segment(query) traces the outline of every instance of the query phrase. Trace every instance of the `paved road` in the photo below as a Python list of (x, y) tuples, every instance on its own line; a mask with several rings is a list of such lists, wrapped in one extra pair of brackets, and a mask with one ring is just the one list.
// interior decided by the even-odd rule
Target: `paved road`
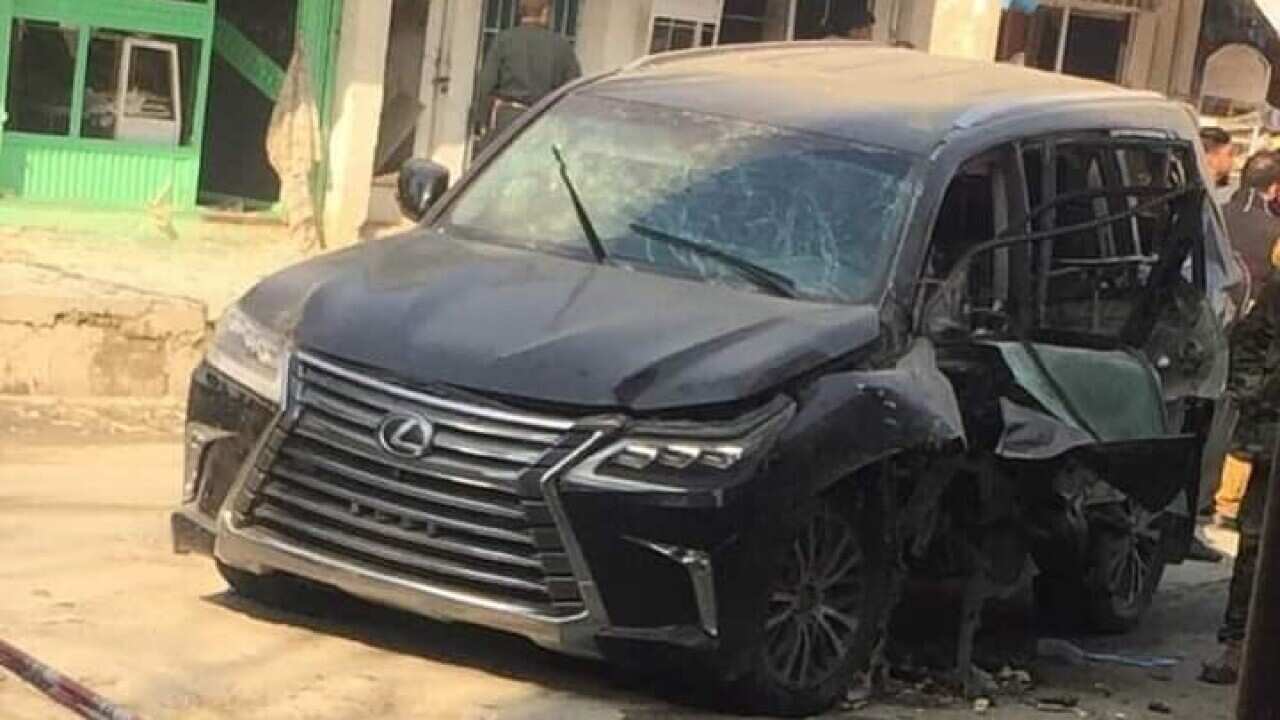
[[(207, 559), (170, 554), (166, 515), (176, 496), (182, 459), (175, 441), (86, 445), (80, 438), (30, 444), (34, 437), (0, 431), (0, 636), (147, 718), (345, 719), (438, 718), (494, 718), (507, 719), (707, 717), (681, 705), (678, 691), (650, 686), (596, 664), (562, 658), (501, 634), (417, 619), (350, 600), (331, 601), (301, 613), (280, 612), (246, 602), (228, 593)], [(1213, 650), (1212, 632), (1225, 589), (1226, 564), (1175, 567), (1148, 623), (1129, 637), (1091, 643), (1099, 648), (1186, 656), (1170, 682), (1127, 668), (1046, 666), (1034, 668), (1043, 695), (1075, 694), (1090, 718), (1160, 718), (1146, 709), (1153, 698), (1169, 704), (1178, 718), (1230, 718), (1230, 693), (1193, 682), (1200, 659)], [(13, 676), (0, 671), (0, 719), (47, 720), (68, 716)], [(833, 715), (839, 717), (881, 720), (972, 717), (969, 707), (934, 710), (888, 704)], [(1041, 718), (1041, 713), (1008, 701), (985, 715), (996, 718)], [(1115, 694), (1106, 698), (1094, 684), (1105, 683)]]

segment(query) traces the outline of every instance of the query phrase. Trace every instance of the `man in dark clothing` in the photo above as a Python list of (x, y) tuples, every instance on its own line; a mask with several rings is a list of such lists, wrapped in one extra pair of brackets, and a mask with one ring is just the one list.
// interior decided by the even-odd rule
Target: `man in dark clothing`
[(1230, 334), (1230, 370), (1227, 388), (1240, 409), (1240, 418), (1233, 440), (1233, 454), (1251, 462), (1252, 469), (1239, 512), (1240, 539), (1223, 623), (1218, 636), (1224, 650), (1219, 658), (1205, 664), (1201, 679), (1214, 684), (1232, 684), (1237, 682), (1259, 552), (1264, 511), (1271, 481), (1270, 469), (1274, 459), (1276, 434), (1280, 427), (1280, 279), (1273, 274), (1264, 284), (1248, 314), (1233, 327)]
[(1219, 659), (1206, 663), (1200, 679), (1217, 684), (1231, 684), (1237, 682), (1260, 543), (1263, 517), (1280, 419), (1280, 278), (1272, 271), (1271, 252), (1280, 231), (1280, 222), (1265, 208), (1268, 201), (1280, 196), (1280, 156), (1270, 152), (1259, 152), (1247, 161), (1242, 173), (1242, 187), (1223, 209), (1232, 243), (1243, 261), (1252, 286), (1248, 298), (1243, 299), (1246, 315), (1231, 328), (1229, 337), (1230, 357), (1228, 393), (1240, 416), (1232, 439), (1232, 454), (1252, 465), (1237, 519), (1241, 535), (1219, 641), (1224, 647)]
[(1251, 286), (1249, 298), (1241, 298), (1245, 303), (1256, 299), (1271, 272), (1273, 247), (1280, 236), (1280, 222), (1268, 210), (1268, 202), (1280, 197), (1280, 154), (1270, 151), (1261, 151), (1248, 159), (1241, 174), (1241, 186), (1222, 209), (1233, 248), (1242, 260)]
[(497, 35), (484, 61), (477, 90), (477, 103), (473, 110), (473, 124), (483, 135), (483, 141), (487, 142), (508, 126), (525, 110), (551, 92), (581, 75), (580, 67), (569, 41), (548, 29), (550, 13), (550, 0), (520, 0), (521, 24)]

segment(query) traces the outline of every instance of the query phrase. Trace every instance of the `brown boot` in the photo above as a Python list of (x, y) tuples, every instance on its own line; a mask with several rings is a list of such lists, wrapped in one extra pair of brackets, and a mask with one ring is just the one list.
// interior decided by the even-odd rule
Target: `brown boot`
[(1242, 656), (1242, 644), (1237, 641), (1230, 641), (1223, 644), (1223, 649), (1221, 654), (1217, 659), (1204, 663), (1200, 680), (1207, 683), (1222, 685), (1231, 685), (1236, 683), (1238, 679)]

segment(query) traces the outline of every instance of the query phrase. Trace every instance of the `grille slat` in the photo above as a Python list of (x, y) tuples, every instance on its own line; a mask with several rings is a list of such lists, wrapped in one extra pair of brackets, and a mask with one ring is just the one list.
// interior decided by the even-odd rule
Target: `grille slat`
[[(510, 506), (477, 500), (455, 493), (447, 493), (420, 487), (400, 481), (392, 474), (376, 474), (352, 467), (334, 458), (313, 456), (300, 460), (317, 468), (362, 485), (388, 493), (435, 505), (449, 507), (474, 513), (516, 520), (523, 518), (524, 514), (518, 506)], [(293, 451), (286, 449), (286, 453), (293, 456)]]
[(404, 470), (426, 473), (446, 478), (457, 478), (463, 482), (471, 480), (493, 483), (498, 487), (515, 488), (521, 469), (510, 467), (501, 468), (472, 463), (464, 463), (437, 455), (414, 461), (402, 461), (386, 454), (378, 445), (371, 431), (364, 434), (344, 427), (337, 423), (311, 415), (305, 415), (296, 429), (297, 433), (324, 444), (335, 445), (374, 462), (384, 463)]
[(350, 548), (359, 554), (374, 557), (394, 564), (419, 569), (433, 574), (457, 577), (472, 582), (481, 583), (524, 592), (550, 596), (542, 583), (521, 579), (512, 575), (480, 571), (462, 564), (450, 562), (431, 555), (404, 550), (388, 544), (365, 539), (357, 535), (333, 529), (317, 523), (307, 521), (268, 505), (263, 505), (256, 510), (260, 520), (287, 528), (337, 546)]
[[(558, 456), (574, 447), (573, 421), (503, 408), (476, 401), (446, 397), (387, 383), (325, 360), (303, 355), (296, 361), (290, 378), (294, 420), (266, 466), (266, 479), (250, 511), (250, 519), (268, 531), (310, 550), (422, 583), (527, 607), (532, 611), (560, 616), (582, 612), (583, 606), (558, 530), (539, 490), (538, 477), (549, 455)], [(434, 431), (428, 452), (419, 459), (394, 456), (383, 449), (377, 433), (391, 413), (410, 413), (432, 422)]]
[[(400, 524), (389, 524), (353, 514), (346, 508), (300, 492), (278, 483), (266, 488), (264, 494), (277, 503), (292, 507), (323, 518), (339, 526), (346, 525), (374, 534), (381, 535), (400, 542), (455, 555), (466, 556), (489, 562), (505, 564), (539, 571), (543, 570), (543, 563), (536, 557), (487, 548), (473, 542), (469, 543), (438, 536), (439, 530), (433, 535), (421, 530), (407, 530)], [(421, 525), (434, 525), (425, 521), (416, 521)]]
[[(560, 433), (537, 428), (531, 428), (463, 416), (433, 408), (429, 409), (415, 408), (425, 417), (438, 425), (473, 434), (519, 441), (545, 446), (553, 445), (559, 440)], [(314, 397), (322, 397), (356, 408), (358, 412), (372, 412), (376, 417), (392, 410), (414, 407), (411, 403), (392, 398), (380, 398), (377, 394), (340, 379), (326, 377), (317, 379), (316, 383), (307, 387)]]
[(274, 485), (282, 478), (312, 490), (358, 505), (400, 515), (479, 536), (532, 545), (537, 545), (532, 538), (519, 531), (472, 522), (437, 512), (419, 509), (353, 491), (285, 469), (277, 469), (272, 478)]
[[(530, 465), (540, 461), (549, 445), (541, 434), (536, 438), (510, 438), (496, 439), (484, 436), (485, 426), (459, 423), (467, 427), (450, 427), (441, 425), (434, 437), (433, 446), (465, 455), (496, 460), (523, 465)], [(386, 413), (375, 411), (322, 392), (316, 392), (314, 388), (307, 388), (303, 396), (303, 403), (318, 409), (331, 418), (341, 418), (343, 422), (355, 424), (367, 431), (374, 431)], [(431, 416), (423, 415), (430, 421)]]

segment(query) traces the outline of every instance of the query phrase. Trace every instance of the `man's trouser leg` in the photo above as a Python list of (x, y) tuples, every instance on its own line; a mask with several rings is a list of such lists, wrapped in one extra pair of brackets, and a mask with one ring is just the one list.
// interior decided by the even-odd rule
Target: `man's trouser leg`
[(1239, 548), (1234, 565), (1227, 606), (1222, 627), (1219, 632), (1219, 641), (1224, 642), (1242, 642), (1246, 632), (1249, 608), (1257, 565), (1268, 485), (1270, 478), (1270, 462), (1256, 461), (1253, 465), (1245, 495), (1240, 508), (1239, 523), (1240, 527)]

